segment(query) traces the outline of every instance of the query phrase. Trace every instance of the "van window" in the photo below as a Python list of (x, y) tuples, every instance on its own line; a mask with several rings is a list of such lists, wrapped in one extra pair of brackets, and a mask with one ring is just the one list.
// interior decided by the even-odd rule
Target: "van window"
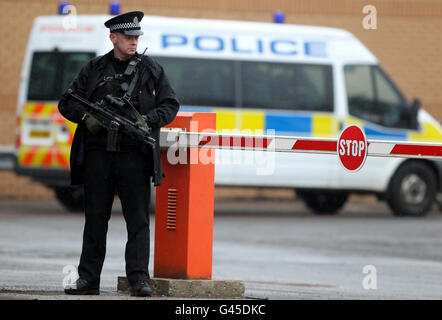
[(194, 59), (186, 58), (154, 57), (165, 69), (167, 76), (176, 92), (181, 104), (192, 106), (218, 106), (231, 107), (235, 106), (234, 83), (234, 65), (232, 61), (224, 60)]
[(159, 57), (154, 57), (164, 68), (171, 83), (182, 105), (197, 106), (211, 106), (263, 108), (324, 111), (333, 111), (332, 66), (324, 65), (290, 64), (244, 61)]
[(89, 60), (95, 56), (95, 53), (91, 52), (36, 52), (33, 54), (28, 91), (28, 100), (59, 100), (71, 82), (81, 69)]
[(318, 111), (333, 111), (332, 71), (331, 66), (323, 65), (291, 64), (260, 62), (242, 62), (241, 65), (243, 107), (257, 107), (279, 109), (305, 110)]
[(408, 116), (405, 99), (383, 71), (378, 66), (358, 65), (346, 65), (344, 69), (349, 114), (362, 119), (388, 127), (405, 128), (409, 126)]

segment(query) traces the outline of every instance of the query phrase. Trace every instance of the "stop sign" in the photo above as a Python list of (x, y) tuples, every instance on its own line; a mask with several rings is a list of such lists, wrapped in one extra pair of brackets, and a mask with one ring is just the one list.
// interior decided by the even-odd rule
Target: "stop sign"
[(341, 133), (338, 140), (337, 147), (337, 152), (341, 162), (344, 167), (348, 170), (353, 172), (357, 171), (362, 168), (366, 159), (367, 153), (367, 143), (365, 134), (361, 128), (357, 125), (353, 124), (354, 125), (347, 126)]

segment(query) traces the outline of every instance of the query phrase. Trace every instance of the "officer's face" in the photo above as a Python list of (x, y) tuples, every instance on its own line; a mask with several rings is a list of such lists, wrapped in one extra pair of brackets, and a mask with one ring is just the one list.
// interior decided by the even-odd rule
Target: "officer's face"
[(122, 57), (126, 57), (135, 54), (137, 49), (138, 41), (139, 36), (129, 36), (122, 33), (110, 33), (110, 38), (114, 46), (114, 50), (118, 53), (122, 55)]

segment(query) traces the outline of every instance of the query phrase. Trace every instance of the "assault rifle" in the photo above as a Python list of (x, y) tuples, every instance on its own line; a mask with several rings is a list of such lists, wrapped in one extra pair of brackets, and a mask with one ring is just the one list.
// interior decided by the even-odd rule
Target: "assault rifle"
[(118, 132), (126, 133), (134, 137), (142, 143), (150, 146), (154, 149), (156, 140), (151, 137), (151, 129), (135, 110), (137, 121), (134, 121), (118, 112), (116, 111), (127, 111), (134, 107), (127, 101), (107, 95), (105, 97), (105, 101), (93, 103), (76, 94), (70, 89), (68, 89), (67, 94), (71, 98), (85, 107), (87, 112), (91, 115), (104, 127), (108, 129), (108, 142), (107, 151), (118, 151), (118, 147), (117, 138)]

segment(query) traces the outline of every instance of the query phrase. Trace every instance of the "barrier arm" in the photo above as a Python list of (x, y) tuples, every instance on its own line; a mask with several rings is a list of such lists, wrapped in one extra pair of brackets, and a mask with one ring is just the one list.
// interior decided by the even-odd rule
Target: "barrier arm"
[[(162, 129), (160, 137), (161, 148), (167, 148), (173, 146), (180, 148), (204, 148), (238, 150), (282, 152), (309, 153), (337, 154), (337, 147), (338, 139), (330, 138), (311, 138), (288, 136), (252, 135), (215, 133), (193, 132), (186, 132), (185, 130), (173, 128), (175, 129)], [(367, 140), (368, 149), (367, 156), (438, 159), (442, 159), (442, 143), (405, 142), (401, 141)]]

